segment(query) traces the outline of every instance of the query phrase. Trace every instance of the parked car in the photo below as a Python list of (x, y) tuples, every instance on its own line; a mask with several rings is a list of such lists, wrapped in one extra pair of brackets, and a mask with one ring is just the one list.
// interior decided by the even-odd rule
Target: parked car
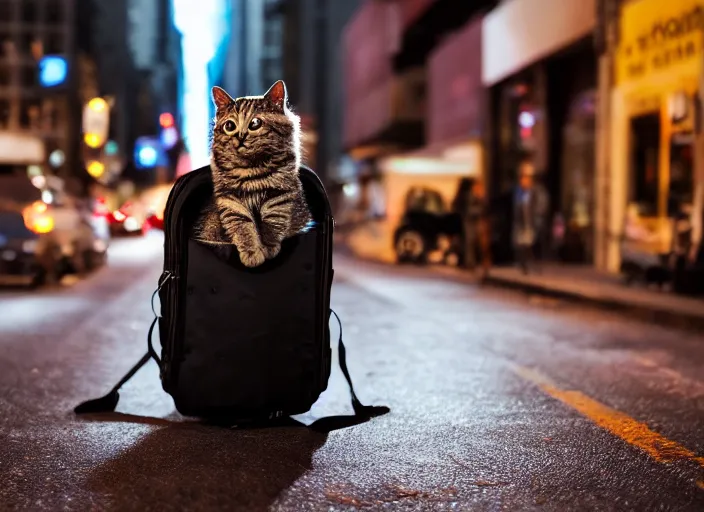
[(439, 192), (423, 187), (412, 187), (407, 193), (405, 201), (405, 211), (401, 221), (394, 233), (393, 241), (398, 263), (408, 263), (425, 264), (430, 253), (439, 248), (439, 242), (442, 237), (452, 238), (461, 235), (461, 223), (459, 217), (449, 211)]
[(23, 176), (3, 176), (0, 180), (0, 284), (37, 286), (47, 281), (57, 281), (66, 274), (86, 272), (105, 264), (109, 242), (109, 231), (106, 225), (92, 215), (90, 209), (75, 198), (57, 193), (49, 204), (41, 199), (41, 193)]
[(144, 226), (144, 232), (154, 229), (162, 231), (164, 230), (164, 222), (163, 215), (159, 215), (158, 213), (151, 213), (145, 221)]

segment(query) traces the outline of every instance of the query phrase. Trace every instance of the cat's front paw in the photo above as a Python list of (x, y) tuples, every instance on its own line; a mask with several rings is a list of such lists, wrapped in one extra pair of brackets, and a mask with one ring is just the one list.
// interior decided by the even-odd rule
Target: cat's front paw
[(266, 257), (268, 259), (272, 259), (274, 258), (280, 253), (281, 249), (281, 244), (278, 244), (274, 245), (269, 245), (265, 247)]
[(258, 248), (240, 251), (240, 259), (242, 263), (246, 266), (251, 268), (256, 267), (262, 264), (266, 259), (266, 255), (264, 249), (260, 247), (256, 247)]

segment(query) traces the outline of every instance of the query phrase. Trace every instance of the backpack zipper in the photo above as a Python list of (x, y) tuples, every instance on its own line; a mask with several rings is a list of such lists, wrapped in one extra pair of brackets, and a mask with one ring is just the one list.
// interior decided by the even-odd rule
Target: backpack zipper
[(322, 316), (320, 324), (322, 329), (321, 350), (320, 387), (321, 391), (327, 388), (327, 383), (331, 366), (331, 340), (329, 334), (330, 304), (332, 277), (333, 273), (332, 264), (332, 237), (334, 233), (334, 219), (331, 215), (327, 215), (325, 224), (322, 232), (324, 240), (324, 268), (323, 275), (321, 280), (323, 305), (325, 308), (319, 308), (319, 314)]
[[(321, 224), (322, 243), (324, 268), (320, 286), (320, 296), (323, 301), (326, 308), (320, 307), (316, 313), (318, 317), (318, 326), (320, 338), (320, 347), (321, 363), (319, 369), (319, 388), (321, 392), (327, 387), (328, 370), (331, 366), (327, 357), (330, 350), (330, 337), (325, 334), (329, 332), (329, 322), (330, 294), (332, 261), (331, 257), (332, 249), (332, 238), (334, 231), (334, 219), (330, 210), (328, 197), (322, 181), (318, 175), (308, 168), (303, 168), (306, 172), (312, 176), (317, 184), (317, 188), (326, 201), (325, 219)], [(327, 347), (325, 342), (326, 338), (328, 342)]]
[[(180, 245), (182, 226), (180, 211), (182, 204), (178, 198), (179, 194), (191, 180), (198, 176), (198, 169), (182, 177), (172, 189), (168, 203), (169, 207), (164, 217), (170, 219), (166, 224), (168, 231), (168, 239), (170, 243), (165, 244), (165, 253), (164, 270), (170, 273), (172, 277), (166, 292), (169, 298), (167, 338), (167, 350), (163, 351), (162, 372), (162, 382), (165, 389), (170, 388), (174, 379), (172, 373), (172, 363), (176, 356), (176, 340), (179, 317), (179, 298), (181, 287), (181, 281), (179, 277), (181, 266), (177, 249)], [(187, 252), (182, 250), (182, 255)], [(176, 212), (176, 218), (172, 219)]]
[[(177, 338), (179, 318), (179, 296), (181, 291), (182, 283), (179, 277), (180, 270), (185, 267), (187, 250), (182, 250), (180, 256), (176, 249), (181, 243), (183, 227), (180, 214), (172, 221), (173, 213), (178, 208), (179, 212), (183, 201), (179, 202), (178, 195), (192, 179), (197, 177), (208, 167), (204, 167), (187, 174), (177, 181), (171, 192), (168, 200), (165, 216), (169, 221), (165, 223), (169, 232), (169, 244), (165, 244), (165, 252), (164, 271), (170, 273), (171, 277), (167, 286), (166, 293), (169, 297), (168, 348), (163, 354), (161, 374), (163, 387), (168, 391), (175, 379), (172, 368), (172, 364), (179, 356), (181, 342), (177, 343)], [(323, 184), (318, 175), (308, 168), (302, 168), (316, 180), (318, 190), (326, 200), (325, 219), (322, 225), (324, 267), (321, 286), (322, 297), (328, 310), (330, 295), (330, 270), (332, 266), (331, 255), (332, 237), (334, 222), (329, 206), (329, 200)], [(327, 352), (330, 348), (328, 339), (328, 347), (324, 342), (326, 338), (326, 324), (329, 320), (329, 311), (325, 312), (320, 308), (317, 314), (322, 316), (318, 325), (322, 327), (320, 347), (321, 353), (321, 362), (319, 380), (322, 391), (326, 386), (326, 373), (329, 366), (327, 360)]]

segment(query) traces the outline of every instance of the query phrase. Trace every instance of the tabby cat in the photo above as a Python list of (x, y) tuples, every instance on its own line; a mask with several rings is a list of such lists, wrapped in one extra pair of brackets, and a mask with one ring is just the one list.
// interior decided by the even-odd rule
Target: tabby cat
[(211, 169), (214, 188), (213, 200), (204, 210), (195, 226), (193, 238), (202, 243), (223, 248), (236, 246), (241, 262), (248, 267), (255, 267), (278, 255), (283, 240), (304, 231), (311, 221), (311, 215), (307, 206), (299, 176), (300, 154), (300, 119), (288, 109), (286, 88), (283, 81), (278, 81), (262, 96), (253, 96), (234, 99), (219, 87), (212, 88), (212, 96), (216, 109), (211, 145)]

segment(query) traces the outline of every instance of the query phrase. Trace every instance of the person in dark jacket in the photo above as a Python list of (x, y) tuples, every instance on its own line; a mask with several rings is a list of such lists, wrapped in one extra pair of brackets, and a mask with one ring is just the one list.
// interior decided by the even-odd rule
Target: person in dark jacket
[(528, 274), (530, 267), (534, 266), (535, 260), (534, 248), (544, 233), (546, 222), (548, 203), (547, 193), (543, 187), (535, 185), (535, 170), (531, 159), (523, 159), (520, 164), (518, 170), (519, 182), (514, 193), (513, 244), (516, 258), (524, 274)]
[(483, 279), (487, 279), (491, 265), (491, 236), (488, 205), (486, 197), (486, 191), (484, 185), (481, 181), (475, 181), (472, 191), (472, 198), (470, 202), (470, 216), (473, 216), (476, 227), (477, 239), (481, 257), (481, 261), (483, 272)]

